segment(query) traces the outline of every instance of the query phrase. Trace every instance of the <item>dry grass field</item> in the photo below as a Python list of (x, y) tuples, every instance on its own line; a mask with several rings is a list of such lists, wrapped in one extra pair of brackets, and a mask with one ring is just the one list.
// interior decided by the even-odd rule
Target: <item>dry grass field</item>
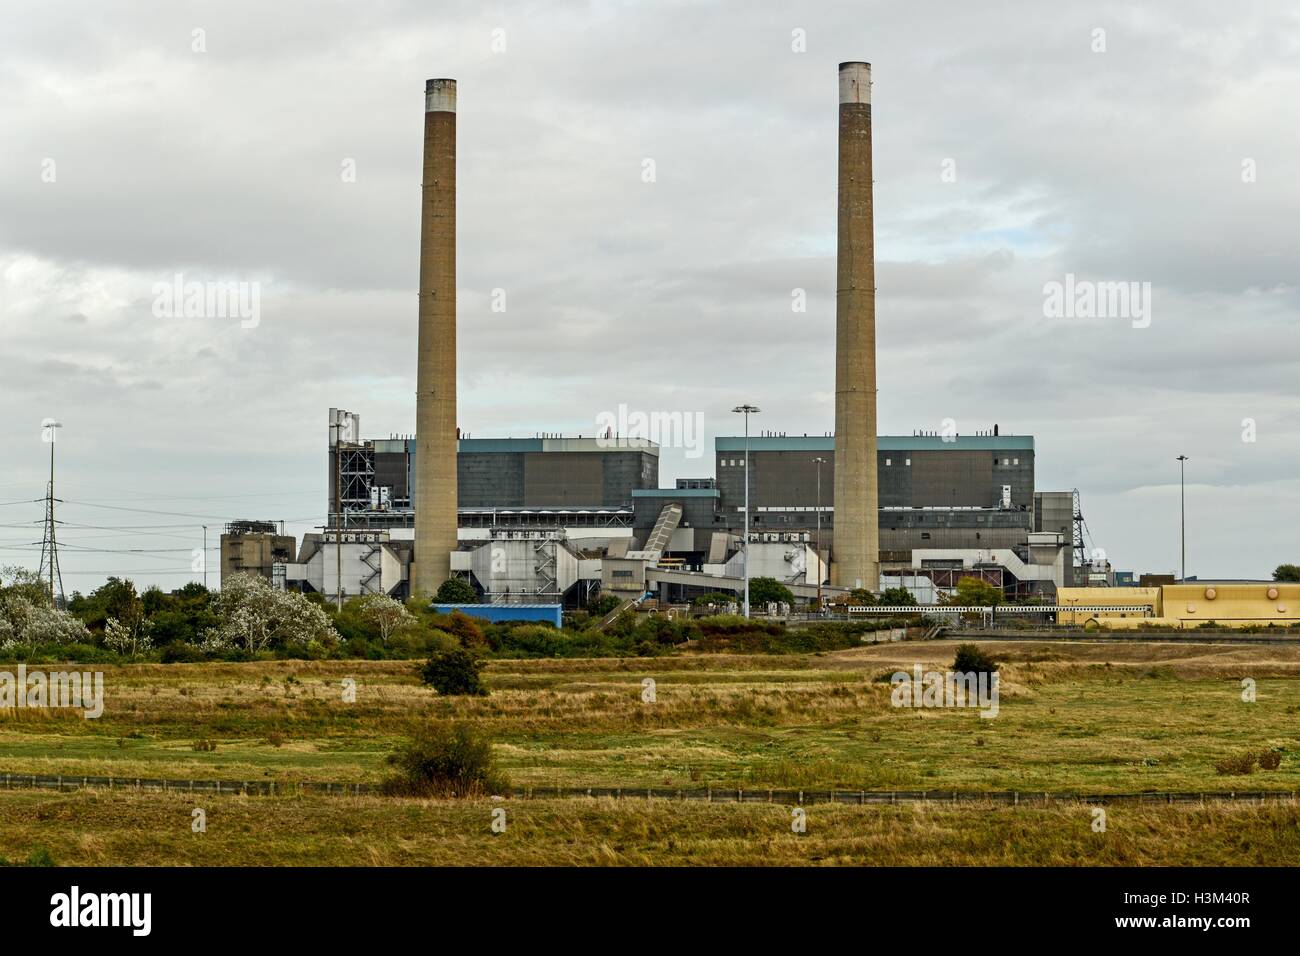
[[(385, 774), (384, 756), (421, 721), (434, 716), (466, 721), (491, 734), (499, 766), (514, 785), (1066, 791), (1080, 792), (1300, 790), (1300, 646), (998, 643), (987, 647), (1002, 663), (1000, 714), (984, 720), (973, 710), (893, 708), (887, 675), (901, 668), (947, 669), (956, 645), (943, 641), (881, 645), (817, 655), (687, 655), (642, 659), (492, 661), (487, 671), (490, 697), (445, 699), (420, 684), (408, 662), (278, 662), (247, 664), (143, 665), (105, 669), (105, 715), (93, 721), (67, 711), (9, 711), (0, 718), (0, 772), (373, 783)], [(810, 832), (795, 839), (781, 807), (616, 803), (609, 801), (511, 801), (509, 836), (487, 832), (484, 805), (368, 799), (207, 797), (212, 822), (201, 841), (192, 840), (183, 798), (178, 796), (0, 791), (0, 854), (19, 862), (38, 843), (63, 863), (249, 862), (459, 863), (666, 862), (1288, 862), (1296, 860), (1297, 807), (1115, 807), (1106, 840), (1093, 839), (1085, 808), (809, 808)], [(1281, 766), (1243, 776), (1221, 776), (1214, 765), (1225, 758), (1267, 750), (1281, 753)], [(1242, 678), (1256, 681), (1257, 701), (1242, 701)], [(656, 702), (642, 702), (642, 679), (656, 681)], [(344, 681), (355, 680), (356, 702), (344, 701)], [(200, 739), (215, 741), (214, 751), (193, 749)]]
[[(1093, 832), (1090, 808), (1079, 804), (1053, 807), (818, 806), (807, 808), (806, 833), (792, 833), (790, 808), (747, 804), (720, 805), (602, 799), (541, 800), (521, 802), (388, 800), (380, 798), (188, 798), (181, 794), (14, 792), (0, 797), (0, 856), (19, 863), (40, 847), (59, 865), (300, 865), (363, 866), (562, 865), (1006, 865), (1293, 865), (1300, 856), (1300, 820), (1295, 806), (1138, 806), (1109, 808), (1106, 832)], [(492, 833), (492, 810), (504, 806), (505, 832)], [(206, 832), (192, 832), (194, 808), (206, 810)]]

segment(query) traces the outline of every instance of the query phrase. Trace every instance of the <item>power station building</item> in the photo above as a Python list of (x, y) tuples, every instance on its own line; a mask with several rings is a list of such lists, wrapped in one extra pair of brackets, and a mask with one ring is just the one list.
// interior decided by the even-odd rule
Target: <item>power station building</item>
[[(642, 438), (555, 437), (458, 439), (456, 458), (458, 524), (463, 525), (468, 516), (514, 511), (551, 512), (554, 516), (585, 511), (622, 511), (629, 517), (635, 491), (659, 486), (659, 446)], [(330, 444), (329, 453), (329, 511), (332, 525), (348, 527), (414, 526), (414, 513), (419, 509), (415, 478), (418, 471), (418, 451), (415, 436)]]
[[(724, 435), (714, 440), (715, 477), (678, 478), (674, 487), (660, 488), (658, 446), (643, 438), (536, 437), (492, 439), (461, 438), (458, 443), (458, 554), (452, 555), (453, 570), (470, 578), (485, 594), (504, 599), (577, 599), (584, 591), (577, 584), (631, 592), (647, 585), (647, 568), (674, 572), (657, 586), (672, 598), (727, 586), (711, 577), (742, 579), (746, 438)], [(924, 593), (953, 588), (962, 576), (977, 576), (1018, 595), (1046, 594), (1075, 583), (1073, 494), (1036, 490), (1033, 437), (1004, 434), (996, 427), (976, 435), (878, 436), (876, 461), (880, 492), (877, 519), (883, 586), (911, 586)], [(334, 532), (306, 536), (291, 581), (330, 593), (340, 586), (337, 565), (342, 560), (345, 595), (383, 586), (386, 593), (407, 592), (402, 563), (411, 559), (415, 520), (412, 477), (419, 454), (415, 436), (330, 443), (331, 528), (341, 528), (343, 547), (332, 547)], [(765, 434), (748, 438), (751, 574), (816, 587), (819, 569), (825, 585), (837, 530), (837, 508), (831, 498), (836, 461), (834, 437)], [(347, 435), (359, 430), (359, 417), (331, 409), (331, 423), (350, 415)], [(342, 487), (342, 516), (334, 510), (333, 489)]]
[(877, 436), (871, 68), (866, 62), (839, 63), (835, 376), (835, 432), (819, 436), (717, 437), (713, 476), (679, 479), (673, 488), (659, 488), (659, 447), (646, 439), (619, 437), (470, 438), (458, 428), (456, 397), (456, 81), (431, 79), (425, 87), (417, 362), (416, 437), (362, 440), (357, 415), (330, 410), (328, 529), (307, 537), (286, 575), (290, 585), (343, 595), (432, 593), (449, 574), (464, 575), (492, 600), (570, 600), (585, 589), (681, 598), (699, 591), (742, 590), (744, 574), (777, 577), (800, 596), (816, 596), (824, 585), (875, 590), (893, 585), (952, 587), (962, 575), (977, 575), (1017, 594), (1049, 593), (1074, 583), (1075, 510), (1072, 494), (1036, 490), (1033, 438), (1002, 434)]

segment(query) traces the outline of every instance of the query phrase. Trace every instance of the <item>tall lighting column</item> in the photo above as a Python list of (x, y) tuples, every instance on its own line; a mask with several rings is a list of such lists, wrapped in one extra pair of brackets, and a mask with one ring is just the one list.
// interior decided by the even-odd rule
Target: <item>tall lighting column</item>
[(816, 506), (816, 544), (818, 581), (817, 582), (817, 598), (819, 611), (822, 605), (822, 592), (823, 572), (820, 539), (822, 511), (820, 468), (827, 460), (822, 457), (815, 457), (814, 461), (816, 465), (816, 485), (817, 489)]
[(1186, 577), (1185, 524), (1185, 463), (1190, 457), (1181, 454), (1177, 459), (1180, 463), (1180, 537), (1181, 569), (1180, 582), (1185, 581)]

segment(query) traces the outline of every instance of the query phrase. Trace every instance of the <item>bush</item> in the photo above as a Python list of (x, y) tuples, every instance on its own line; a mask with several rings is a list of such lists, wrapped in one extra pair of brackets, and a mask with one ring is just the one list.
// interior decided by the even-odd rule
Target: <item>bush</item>
[(1248, 775), (1254, 772), (1257, 761), (1257, 755), (1253, 753), (1248, 753), (1224, 758), (1215, 764), (1216, 773), (1220, 775)]
[(637, 613), (630, 608), (622, 611), (611, 623), (606, 629), (607, 633), (613, 636), (623, 638), (630, 638), (635, 630), (637, 623)]
[(791, 590), (772, 577), (755, 577), (749, 581), (750, 607), (765, 605), (772, 602), (794, 604), (794, 597)]
[(870, 590), (863, 588), (855, 588), (850, 590), (849, 594), (848, 603), (855, 606), (871, 606), (876, 604), (876, 599), (874, 594)]
[(464, 649), (457, 649), (432, 655), (421, 669), (420, 675), (424, 683), (431, 686), (442, 695), (457, 695), (486, 696), (488, 692), (480, 677), (480, 671), (483, 665), (482, 661)]
[(473, 618), (456, 609), (448, 617), (444, 629), (456, 638), (463, 647), (469, 648), (485, 645), (485, 639), (483, 631), (477, 622)]
[(1279, 768), (1281, 762), (1282, 754), (1276, 751), (1268, 750), (1260, 753), (1258, 757), (1259, 767), (1264, 770), (1275, 770)]
[(692, 625), (684, 625), (659, 614), (651, 614), (637, 625), (632, 637), (636, 642), (670, 646), (684, 643), (700, 632)]
[(954, 662), (952, 668), (954, 672), (963, 674), (974, 673), (987, 673), (991, 674), (997, 671), (998, 663), (977, 645), (968, 643), (957, 646)]
[(986, 582), (978, 577), (961, 577), (949, 602), (954, 605), (971, 606), (995, 606), (1005, 603), (1005, 594), (1002, 589)]
[(435, 603), (446, 604), (466, 604), (479, 603), (479, 597), (472, 585), (460, 578), (448, 578), (439, 588), (434, 598)]
[(495, 628), (491, 631), (490, 645), (494, 651), (508, 657), (517, 658), (531, 658), (564, 656), (566, 642), (562, 634), (553, 627), (539, 624), (516, 624), (512, 626), (503, 626)]
[(195, 646), (178, 641), (174, 641), (161, 648), (160, 661), (165, 664), (178, 663), (197, 663), (205, 660), (205, 654)]
[(598, 598), (587, 605), (587, 609), (590, 614), (596, 617), (602, 618), (610, 613), (622, 603), (621, 599), (615, 595), (603, 595)]
[(882, 592), (879, 603), (888, 606), (913, 606), (918, 602), (907, 588), (899, 586), (887, 589)]
[(217, 750), (217, 745), (215, 741), (207, 738), (201, 738), (194, 741), (191, 746), (192, 750), (199, 752), (211, 752)]
[(436, 722), (420, 727), (409, 741), (388, 756), (387, 763), (397, 771), (381, 785), (386, 794), (403, 796), (477, 796), (505, 792), (509, 784), (498, 772), (494, 763), (490, 740), (467, 725)]

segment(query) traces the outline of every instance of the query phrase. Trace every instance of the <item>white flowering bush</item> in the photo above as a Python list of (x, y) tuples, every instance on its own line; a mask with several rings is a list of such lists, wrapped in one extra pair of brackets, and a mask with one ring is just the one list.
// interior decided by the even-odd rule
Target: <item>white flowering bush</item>
[(131, 627), (115, 618), (106, 619), (103, 641), (106, 647), (120, 654), (133, 656), (146, 651), (152, 647), (152, 640), (148, 633), (148, 625), (141, 624)]
[(31, 572), (11, 567), (0, 573), (0, 649), (9, 650), (22, 646), (29, 648), (42, 644), (68, 644), (82, 642), (89, 643), (92, 637), (84, 624), (74, 616), (51, 605), (40, 583)]
[(362, 598), (360, 614), (364, 621), (379, 632), (382, 641), (386, 644), (393, 633), (400, 628), (413, 623), (416, 619), (403, 604), (387, 595), (373, 594)]
[(214, 609), (220, 624), (205, 634), (202, 647), (207, 651), (218, 652), (236, 649), (251, 653), (269, 649), (304, 650), (313, 645), (328, 645), (334, 642), (336, 633), (327, 614), (300, 593), (276, 590), (265, 578), (250, 574), (236, 574), (224, 580), (214, 603)]

